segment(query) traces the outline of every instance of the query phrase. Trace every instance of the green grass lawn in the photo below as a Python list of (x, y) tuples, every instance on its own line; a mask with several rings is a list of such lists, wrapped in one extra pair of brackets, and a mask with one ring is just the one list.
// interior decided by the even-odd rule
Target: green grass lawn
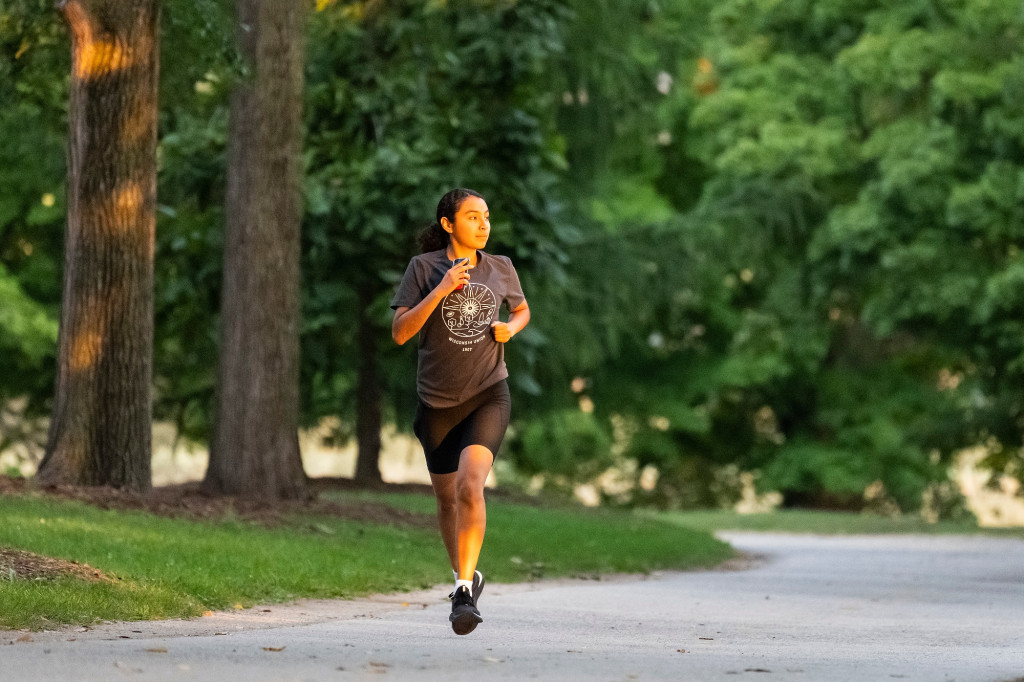
[[(115, 578), (114, 583), (95, 583), (77, 579), (46, 581), (0, 578), (0, 627), (41, 629), (63, 624), (86, 624), (107, 620), (138, 620), (197, 616), (205, 611), (301, 598), (348, 598), (374, 593), (419, 589), (447, 582), (451, 573), (436, 529), (360, 523), (338, 518), (303, 516), (289, 517), (285, 526), (271, 529), (238, 520), (198, 522), (160, 517), (140, 512), (106, 511), (82, 504), (34, 495), (0, 495), (0, 545), (88, 564)], [(488, 530), (480, 565), (491, 581), (506, 582), (549, 577), (708, 567), (732, 556), (732, 548), (705, 533), (639, 514), (571, 507), (545, 508), (493, 500), (488, 503)], [(391, 494), (374, 497), (389, 505), (433, 516), (433, 498), (421, 495)], [(359, 499), (359, 493), (331, 493), (333, 500)]]
[(918, 516), (884, 517), (877, 514), (802, 510), (780, 510), (768, 513), (752, 514), (741, 514), (726, 510), (700, 510), (695, 511), (661, 512), (647, 512), (648, 517), (692, 529), (710, 532), (731, 530), (823, 534), (876, 534), (899, 533), (948, 534), (985, 534), (1024, 537), (1024, 528), (1002, 529), (980, 528), (972, 521), (931, 523)]

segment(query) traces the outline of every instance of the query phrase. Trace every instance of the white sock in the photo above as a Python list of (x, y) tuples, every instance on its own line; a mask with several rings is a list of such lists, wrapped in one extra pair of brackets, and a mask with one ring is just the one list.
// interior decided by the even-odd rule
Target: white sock
[(465, 586), (472, 593), (472, 581), (468, 580), (463, 580), (457, 579), (455, 586), (456, 592), (460, 587)]

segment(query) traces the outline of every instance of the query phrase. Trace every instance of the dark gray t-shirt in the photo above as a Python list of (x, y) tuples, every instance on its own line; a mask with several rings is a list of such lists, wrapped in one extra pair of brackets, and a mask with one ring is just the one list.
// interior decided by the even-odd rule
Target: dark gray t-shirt
[[(526, 301), (517, 274), (509, 258), (477, 251), (478, 265), (470, 271), (470, 282), (460, 290), (453, 291), (440, 302), (419, 332), (418, 351), (417, 391), (421, 400), (430, 407), (445, 408), (461, 404), (481, 391), (508, 376), (504, 358), (504, 344), (495, 341), (490, 331), (491, 322), (499, 321), (499, 308), (504, 303), (510, 311)], [(410, 262), (391, 303), (392, 308), (416, 306), (436, 287), (453, 264), (444, 249), (415, 256)]]

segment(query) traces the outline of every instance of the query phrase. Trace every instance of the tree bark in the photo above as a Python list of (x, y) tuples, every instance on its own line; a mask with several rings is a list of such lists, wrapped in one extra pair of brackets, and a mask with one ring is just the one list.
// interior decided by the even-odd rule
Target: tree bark
[(70, 28), (72, 60), (70, 99), (64, 276), (55, 400), (46, 453), (36, 477), (43, 484), (106, 485), (144, 491), (151, 486), (151, 390), (153, 326), (153, 268), (155, 225), (159, 0), (64, 0), (59, 6)]
[(299, 272), (301, 204), (300, 177), (304, 2), (273, 0), (236, 0), (237, 42), (251, 72), (232, 91), (229, 138), (224, 263), (215, 429), (204, 487), (210, 492), (276, 499), (298, 498), (306, 495), (307, 485), (298, 444), (299, 406)]
[(374, 292), (367, 289), (360, 292), (358, 330), (357, 418), (356, 426), (357, 454), (355, 480), (366, 483), (378, 483), (382, 481), (379, 465), (381, 445), (381, 400), (380, 377), (378, 367), (379, 339), (384, 332), (374, 323), (370, 310)]

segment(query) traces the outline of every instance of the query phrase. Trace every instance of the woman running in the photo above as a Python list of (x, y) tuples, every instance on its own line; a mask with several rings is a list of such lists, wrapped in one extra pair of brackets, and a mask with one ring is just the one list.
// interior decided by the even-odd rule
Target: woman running
[[(469, 189), (453, 189), (442, 197), (436, 209), (437, 221), (420, 236), (421, 254), (411, 260), (390, 306), (395, 310), (392, 328), (393, 338), (400, 346), (419, 333), (417, 381), (418, 404), (413, 429), (422, 446), (437, 502), (438, 523), (455, 577), (450, 623), (456, 635), (470, 634), (483, 619), (476, 605), (484, 584), (483, 574), (476, 570), (486, 527), (484, 485), (509, 423), (511, 405), (503, 345), (528, 324), (531, 315), (516, 272), (509, 258), (482, 252), (490, 234), (489, 208), (481, 195)], [(510, 312), (506, 323), (500, 320), (499, 308), (504, 303)]]

